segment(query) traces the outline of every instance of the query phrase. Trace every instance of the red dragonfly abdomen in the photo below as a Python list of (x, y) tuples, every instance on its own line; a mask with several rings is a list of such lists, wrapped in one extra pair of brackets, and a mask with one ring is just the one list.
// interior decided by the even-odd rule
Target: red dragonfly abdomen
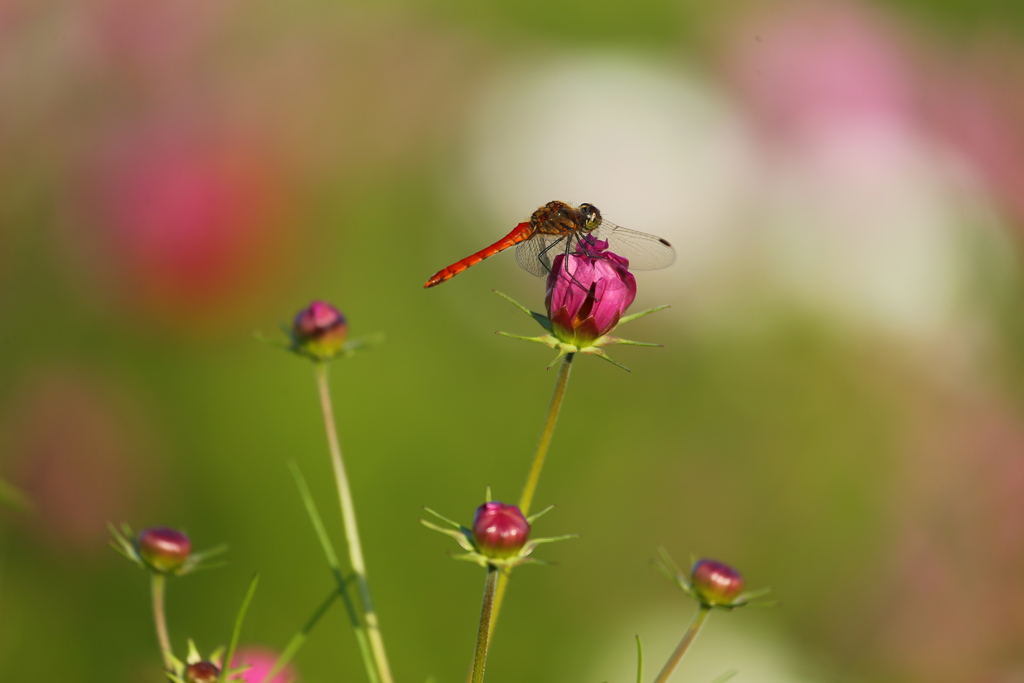
[(522, 222), (505, 236), (489, 246), (441, 270), (434, 275), (424, 284), (424, 288), (430, 288), (446, 281), (468, 268), (493, 255), (529, 239), (535, 233), (530, 222)]

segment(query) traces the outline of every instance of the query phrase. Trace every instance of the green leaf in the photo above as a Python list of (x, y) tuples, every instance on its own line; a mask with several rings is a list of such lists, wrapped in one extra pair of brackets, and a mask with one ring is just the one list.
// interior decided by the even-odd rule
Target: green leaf
[(337, 556), (327, 533), (305, 480), (298, 466), (294, 461), (290, 461), (288, 466), (291, 470), (308, 515), (316, 533), (331, 569), (340, 575), (341, 571)]
[(241, 629), (244, 619), (257, 587), (259, 579), (259, 575), (255, 574), (250, 582), (249, 587), (236, 617), (233, 631), (225, 657), (224, 661), (224, 665), (218, 678), (221, 683), (226, 680), (227, 670), (231, 665), (237, 646), (240, 637)]
[(371, 683), (379, 683), (379, 675), (370, 648), (365, 628), (348, 592), (346, 582), (333, 547), (327, 534), (303, 475), (294, 461), (290, 461), (289, 465), (305, 506), (326, 556), (345, 606), (347, 615), (354, 631), (366, 671)]
[(290, 640), (275, 662), (271, 669), (259, 683), (268, 683), (291, 661), (307, 640), (309, 634), (340, 595), (340, 590), (335, 588), (317, 608), (307, 622)]

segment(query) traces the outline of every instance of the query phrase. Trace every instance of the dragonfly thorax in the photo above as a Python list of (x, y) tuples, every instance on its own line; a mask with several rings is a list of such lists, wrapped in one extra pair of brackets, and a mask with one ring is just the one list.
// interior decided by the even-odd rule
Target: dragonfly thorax
[[(530, 224), (534, 233), (553, 235), (562, 235), (575, 234), (591, 230), (600, 222), (600, 213), (593, 205), (585, 204), (578, 208), (561, 201), (551, 201), (536, 210), (530, 218)], [(590, 207), (585, 212), (582, 207)], [(592, 223), (595, 215), (597, 223)]]

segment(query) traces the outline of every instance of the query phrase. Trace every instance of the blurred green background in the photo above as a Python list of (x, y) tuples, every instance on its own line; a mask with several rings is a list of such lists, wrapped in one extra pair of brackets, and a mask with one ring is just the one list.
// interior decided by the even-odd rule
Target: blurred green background
[[(622, 334), (665, 347), (611, 349), (631, 374), (591, 357), (578, 358), (536, 503), (559, 506), (535, 527), (542, 535), (581, 534), (537, 553), (559, 564), (516, 571), (490, 654), (488, 681), (631, 681), (637, 633), (656, 671), (685, 627), (694, 607), (649, 565), (661, 543), (683, 564), (693, 552), (739, 566), (751, 587), (771, 586), (778, 606), (716, 615), (676, 679), (702, 682), (735, 668), (741, 681), (1024, 681), (1024, 387), (1019, 240), (1024, 218), (1024, 4), (1006, 1), (519, 2), (96, 0), (0, 0), (0, 477), (28, 495), (30, 511), (0, 505), (0, 679), (41, 681), (161, 681), (144, 575), (107, 548), (106, 521), (184, 527), (198, 548), (229, 543), (228, 566), (170, 583), (168, 619), (176, 648), (192, 636), (204, 652), (225, 641), (250, 575), (262, 574), (243, 640), (280, 649), (333, 585), (285, 463), (300, 464), (340, 546), (342, 541), (311, 366), (254, 340), (317, 297), (343, 308), (354, 337), (384, 331), (387, 342), (332, 369), (337, 414), (385, 639), (398, 681), (463, 681), (472, 652), (484, 572), (446, 557), (455, 544), (417, 524), (424, 504), (467, 523), (489, 484), (500, 501), (518, 498), (555, 380), (550, 350), (493, 335), (496, 330), (536, 335), (531, 322), (488, 290), (500, 289), (539, 311), (544, 287), (503, 254), (428, 292), (420, 287), (429, 274), (496, 239), (549, 199), (596, 203), (613, 222), (671, 239), (680, 255), (671, 270), (640, 274), (636, 310), (665, 303), (673, 308), (630, 325)], [(296, 659), (303, 682), (365, 680), (348, 625), (336, 607)]]

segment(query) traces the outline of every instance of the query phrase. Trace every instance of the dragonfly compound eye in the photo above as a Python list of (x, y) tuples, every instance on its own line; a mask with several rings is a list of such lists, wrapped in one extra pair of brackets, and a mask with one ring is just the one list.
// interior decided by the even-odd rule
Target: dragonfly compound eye
[(585, 203), (579, 206), (580, 213), (582, 216), (588, 229), (593, 229), (599, 226), (602, 220), (600, 211), (593, 204)]

